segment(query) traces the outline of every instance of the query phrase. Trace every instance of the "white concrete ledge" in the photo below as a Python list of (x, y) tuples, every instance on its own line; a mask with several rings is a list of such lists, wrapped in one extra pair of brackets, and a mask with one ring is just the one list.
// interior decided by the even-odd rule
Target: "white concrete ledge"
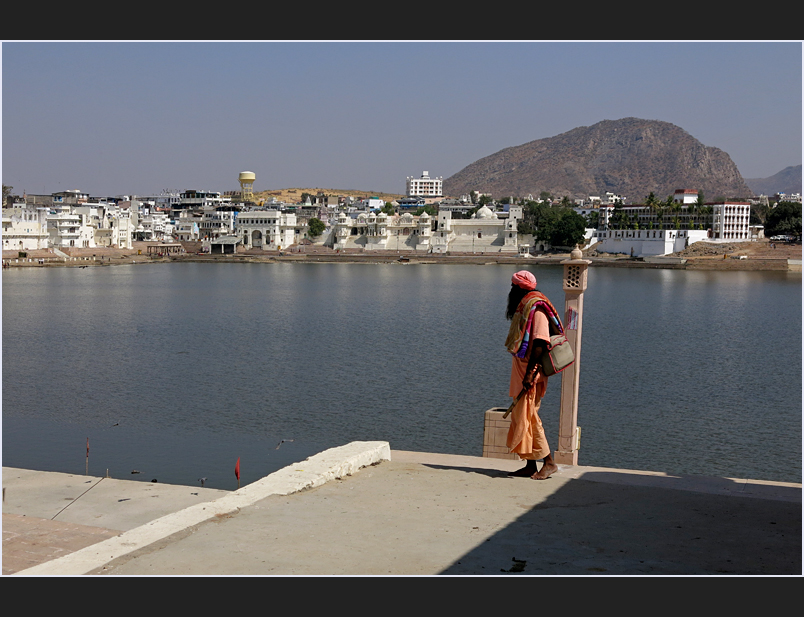
[(144, 548), (153, 543), (217, 516), (221, 516), (235, 512), (271, 495), (286, 495), (322, 485), (331, 480), (353, 474), (363, 467), (391, 459), (389, 442), (370, 442), (353, 442), (343, 446), (326, 450), (303, 461), (286, 467), (240, 489), (210, 502), (202, 503), (162, 517), (117, 536), (54, 560), (17, 572), (15, 576), (77, 575), (86, 574), (117, 558)]

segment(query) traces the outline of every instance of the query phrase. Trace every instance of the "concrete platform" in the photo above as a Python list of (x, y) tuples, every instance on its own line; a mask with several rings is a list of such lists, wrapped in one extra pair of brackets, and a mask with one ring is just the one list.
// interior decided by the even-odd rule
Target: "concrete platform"
[[(392, 451), (386, 442), (357, 442), (321, 453), (234, 492), (4, 469), (3, 572), (24, 576), (96, 574), (113, 575), (545, 575), (802, 575), (801, 484), (741, 480), (562, 465), (548, 481), (506, 477), (506, 472), (522, 466), (517, 460)], [(58, 512), (69, 496), (70, 507)]]

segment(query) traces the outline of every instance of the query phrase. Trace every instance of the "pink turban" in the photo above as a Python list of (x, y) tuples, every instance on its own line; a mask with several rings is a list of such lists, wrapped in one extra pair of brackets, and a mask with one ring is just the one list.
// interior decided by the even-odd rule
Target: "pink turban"
[(522, 270), (514, 274), (512, 278), (512, 283), (525, 290), (530, 291), (536, 289), (537, 281), (534, 275), (528, 271)]

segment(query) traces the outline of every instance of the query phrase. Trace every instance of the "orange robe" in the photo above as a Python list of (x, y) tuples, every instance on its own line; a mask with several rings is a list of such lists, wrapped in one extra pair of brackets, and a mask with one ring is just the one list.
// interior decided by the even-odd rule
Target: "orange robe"
[[(539, 370), (533, 387), (521, 397), (511, 413), (511, 421), (507, 438), (507, 446), (511, 452), (518, 454), (521, 459), (541, 460), (551, 452), (545, 436), (542, 424), (538, 414), (542, 397), (546, 393), (547, 377)], [(520, 393), (529, 358), (520, 359), (512, 355), (512, 365), (508, 396), (514, 398)], [(536, 310), (531, 329), (531, 342), (534, 347), (537, 339), (550, 341), (548, 319), (542, 310)]]

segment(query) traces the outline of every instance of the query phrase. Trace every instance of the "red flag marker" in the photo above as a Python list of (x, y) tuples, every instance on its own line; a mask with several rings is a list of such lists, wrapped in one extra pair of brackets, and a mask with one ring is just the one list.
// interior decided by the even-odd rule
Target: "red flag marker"
[(238, 457), (237, 462), (235, 468), (235, 475), (239, 483), (240, 477), (240, 457)]

